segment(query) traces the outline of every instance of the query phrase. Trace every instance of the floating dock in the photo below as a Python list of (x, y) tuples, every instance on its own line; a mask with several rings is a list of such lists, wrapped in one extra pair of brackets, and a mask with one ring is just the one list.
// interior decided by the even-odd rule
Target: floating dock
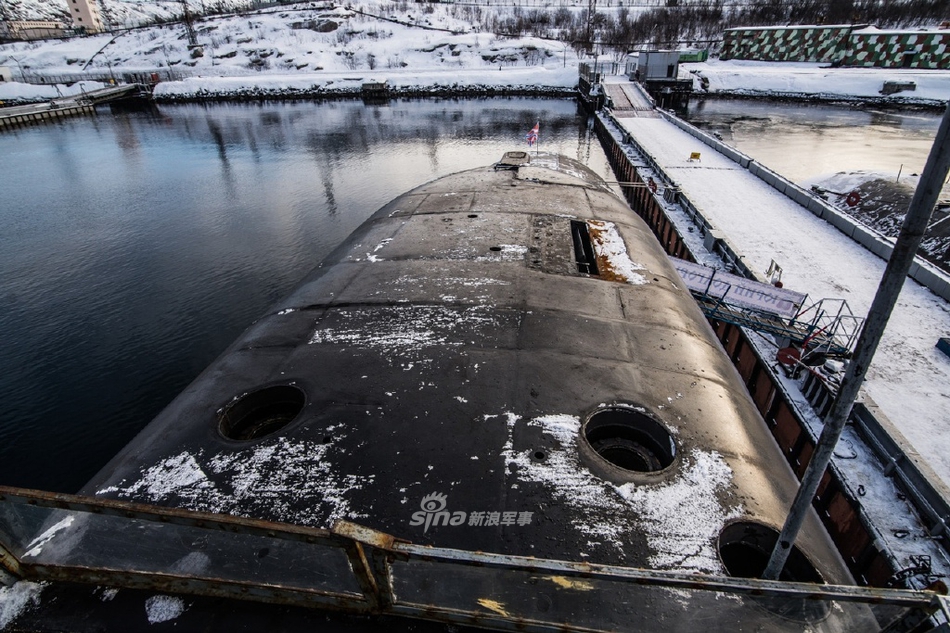
[[(891, 244), (813, 195), (724, 144), (664, 111), (627, 107), (598, 114), (597, 130), (632, 208), (647, 220), (669, 254), (767, 282), (765, 273), (775, 261), (783, 268), (785, 285), (815, 299), (845, 297), (856, 315), (864, 315), (879, 283)], [(854, 425), (848, 432), (816, 504), (855, 575), (874, 585), (887, 582), (889, 574), (916, 566), (912, 558), (926, 552), (933, 564), (947, 572), (948, 486), (950, 438), (939, 432), (950, 410), (950, 365), (934, 345), (950, 328), (946, 297), (950, 295), (950, 279), (925, 262), (917, 261), (866, 383), (867, 395), (855, 406)], [(809, 370), (810, 382), (803, 385), (773, 368), (779, 347), (774, 339), (723, 321), (712, 321), (793, 469), (802, 475), (831, 399), (835, 377), (820, 367)], [(612, 79), (605, 87), (608, 94), (625, 94), (639, 87)], [(895, 509), (887, 499), (905, 499)]]
[(0, 108), (0, 130), (44, 123), (68, 117), (95, 114), (95, 106), (102, 103), (134, 97), (146, 97), (149, 90), (142, 84), (126, 84), (56, 99), (44, 103)]

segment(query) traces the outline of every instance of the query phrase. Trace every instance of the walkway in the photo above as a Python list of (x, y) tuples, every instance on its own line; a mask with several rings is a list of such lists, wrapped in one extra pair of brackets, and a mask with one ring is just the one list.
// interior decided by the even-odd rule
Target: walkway
[[(809, 294), (811, 299), (845, 298), (856, 315), (866, 315), (883, 273), (885, 262), (733, 161), (662, 118), (618, 117), (620, 123), (682, 190), (714, 227), (723, 233), (754, 269), (764, 273), (774, 259), (783, 269), (785, 287)], [(947, 485), (950, 481), (950, 359), (934, 347), (940, 337), (950, 336), (950, 305), (919, 284), (908, 278), (868, 375), (865, 391)], [(692, 152), (701, 152), (701, 160), (689, 161)]]
[(654, 118), (659, 116), (649, 95), (639, 86), (629, 82), (622, 83), (604, 83), (604, 89), (612, 104), (611, 109), (615, 116), (619, 118), (641, 116)]

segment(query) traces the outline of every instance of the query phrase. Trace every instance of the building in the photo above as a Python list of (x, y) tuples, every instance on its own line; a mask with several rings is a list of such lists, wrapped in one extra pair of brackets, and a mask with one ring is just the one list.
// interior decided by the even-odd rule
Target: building
[(679, 68), (680, 52), (669, 50), (654, 50), (650, 51), (641, 51), (634, 57), (629, 55), (626, 68), (629, 78), (633, 81), (641, 83), (660, 108), (681, 108), (687, 105), (692, 89), (692, 79), (679, 79)]
[(13, 81), (11, 68), (4, 66), (0, 66), (0, 83)]
[(640, 51), (629, 77), (635, 81), (658, 80), (668, 79), (675, 80), (678, 74), (679, 51)]
[(12, 20), (0, 22), (0, 36), (10, 39), (17, 40), (30, 40), (50, 38), (63, 37), (65, 31), (64, 26), (61, 22), (53, 21), (17, 21)]
[(950, 28), (920, 30), (893, 30), (883, 31), (869, 25), (849, 25), (815, 26), (802, 25), (796, 26), (742, 28), (725, 30), (723, 47), (720, 58), (724, 60), (733, 59), (830, 63), (845, 66), (934, 69), (950, 67)]
[(708, 59), (709, 53), (708, 49), (682, 49), (678, 51), (679, 53), (679, 63), (691, 63), (704, 62)]
[(90, 33), (97, 33), (105, 30), (98, 4), (96, 0), (67, 0), (67, 5), (73, 21), (73, 25), (79, 32)]
[(864, 28), (864, 26), (842, 25), (825, 26), (800, 25), (790, 26), (727, 29), (724, 33), (724, 40), (720, 60), (739, 59), (765, 61), (833, 62), (842, 59), (849, 44), (849, 37), (854, 28)]
[(848, 49), (842, 64), (846, 66), (899, 68), (944, 69), (950, 68), (950, 28), (913, 31), (881, 30), (874, 27), (868, 27), (852, 32)]

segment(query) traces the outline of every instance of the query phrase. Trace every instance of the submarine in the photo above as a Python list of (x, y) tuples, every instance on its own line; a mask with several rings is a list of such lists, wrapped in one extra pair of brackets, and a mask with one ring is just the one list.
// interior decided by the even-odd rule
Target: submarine
[(9, 622), (10, 630), (149, 630), (158, 625), (184, 630), (456, 630), (467, 627), (506, 630), (632, 630), (876, 631), (938, 607), (929, 592), (858, 588), (815, 513), (809, 515), (780, 581), (758, 581), (799, 484), (698, 306), (648, 227), (606, 183), (579, 162), (560, 155), (514, 151), (493, 164), (437, 179), (405, 193), (381, 208), (282, 300), (251, 326), (75, 496), (0, 488), (0, 559), (12, 578), (40, 584), (34, 599)]

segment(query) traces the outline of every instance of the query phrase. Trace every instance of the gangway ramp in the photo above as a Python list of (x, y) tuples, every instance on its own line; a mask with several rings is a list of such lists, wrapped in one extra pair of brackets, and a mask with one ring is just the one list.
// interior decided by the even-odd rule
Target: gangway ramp
[(606, 94), (612, 104), (611, 109), (616, 117), (658, 117), (653, 101), (640, 85), (629, 82), (621, 83), (604, 83), (603, 86)]
[(784, 339), (807, 351), (819, 353), (824, 356), (849, 357), (864, 320), (852, 315), (846, 301), (830, 301), (835, 309), (829, 311), (825, 300), (809, 303), (808, 295), (743, 277), (677, 258), (669, 258), (707, 318), (737, 325)]

